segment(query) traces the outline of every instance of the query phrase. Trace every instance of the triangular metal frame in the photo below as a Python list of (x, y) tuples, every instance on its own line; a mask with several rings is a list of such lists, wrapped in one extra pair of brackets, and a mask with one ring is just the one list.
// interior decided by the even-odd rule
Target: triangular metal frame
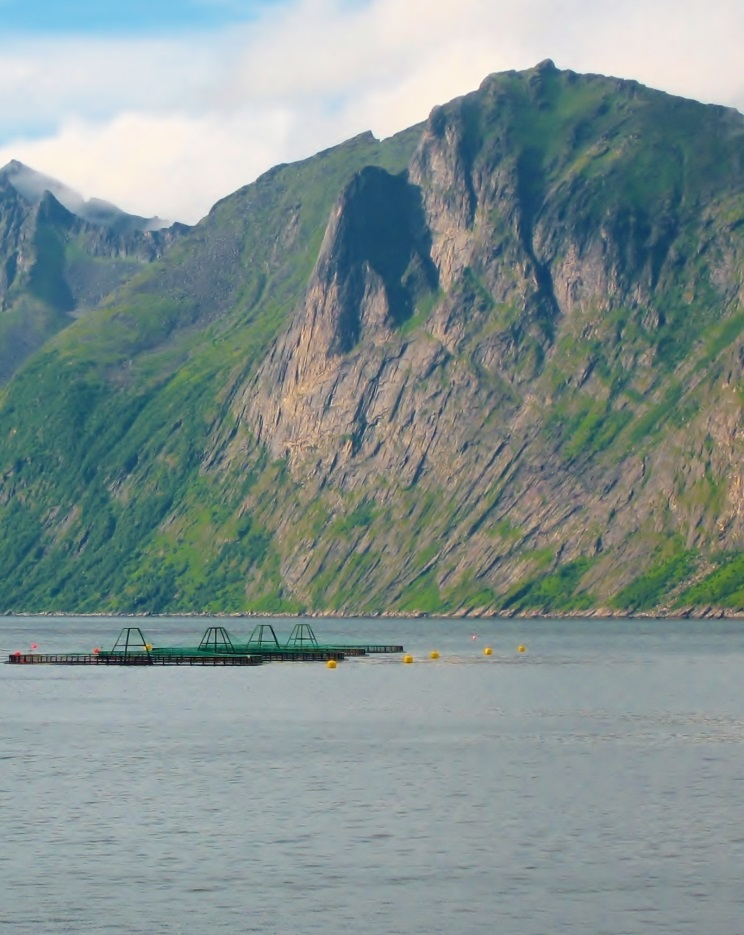
[(299, 623), (294, 626), (290, 635), (285, 645), (288, 648), (304, 648), (308, 647), (317, 648), (319, 644), (311, 626), (309, 623)]
[(206, 652), (210, 652), (223, 654), (236, 652), (233, 642), (227, 630), (221, 626), (214, 626), (208, 628), (205, 632), (198, 647), (199, 651)]
[(246, 645), (261, 649), (265, 648), (278, 649), (282, 649), (272, 625), (268, 624), (258, 624), (251, 633)]
[(147, 640), (139, 627), (124, 627), (121, 631), (111, 651), (113, 653), (120, 653), (127, 655), (133, 653), (150, 652), (152, 645)]

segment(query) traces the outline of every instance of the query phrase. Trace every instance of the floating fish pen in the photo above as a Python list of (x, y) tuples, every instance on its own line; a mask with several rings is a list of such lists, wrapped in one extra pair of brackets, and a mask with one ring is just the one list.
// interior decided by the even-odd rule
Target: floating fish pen
[(208, 627), (197, 646), (183, 647), (158, 647), (148, 641), (139, 627), (123, 627), (111, 650), (94, 649), (92, 653), (45, 654), (36, 652), (27, 653), (15, 652), (6, 661), (11, 664), (99, 665), (139, 666), (150, 665), (257, 665), (272, 661), (320, 662), (341, 661), (347, 656), (361, 656), (371, 653), (400, 653), (404, 647), (396, 645), (328, 645), (319, 643), (310, 625), (306, 623), (295, 625), (287, 642), (281, 643), (272, 625), (264, 623), (256, 626), (246, 642), (241, 642), (234, 639), (223, 626)]
[(156, 653), (153, 646), (145, 638), (140, 628), (123, 628), (110, 652), (95, 648), (91, 653), (46, 654), (35, 652), (27, 653), (13, 652), (7, 660), (9, 664), (58, 665), (87, 665), (142, 666), (162, 665), (175, 666), (250, 666), (261, 665), (264, 661), (263, 657), (246, 654), (237, 655), (183, 651), (161, 655)]
[(358, 656), (376, 653), (403, 653), (403, 645), (348, 644), (327, 644), (319, 642), (310, 624), (306, 623), (295, 624), (286, 642), (280, 642), (272, 624), (261, 623), (255, 626), (247, 641), (241, 642), (234, 639), (223, 626), (210, 627), (206, 630), (199, 645), (198, 650), (222, 653), (228, 652), (270, 654), (325, 654), (325, 658), (338, 658), (337, 654), (342, 653), (347, 656)]
[(198, 646), (190, 647), (152, 647), (150, 651), (155, 656), (167, 656), (181, 654), (199, 656), (255, 656), (265, 661), (309, 661), (328, 662), (329, 660), (342, 661), (346, 654), (341, 650), (322, 647), (286, 647), (280, 644), (272, 626), (264, 624), (255, 628), (248, 641), (244, 643), (235, 641), (225, 628), (220, 626), (211, 627), (206, 630)]
[[(349, 645), (345, 643), (334, 643), (323, 647), (327, 649), (337, 649), (349, 656), (354, 655), (370, 655), (376, 653), (403, 653), (403, 647), (380, 644), (368, 643)], [(293, 628), (285, 645), (288, 648), (292, 647), (297, 648), (308, 646), (320, 646), (310, 623), (296, 623)]]

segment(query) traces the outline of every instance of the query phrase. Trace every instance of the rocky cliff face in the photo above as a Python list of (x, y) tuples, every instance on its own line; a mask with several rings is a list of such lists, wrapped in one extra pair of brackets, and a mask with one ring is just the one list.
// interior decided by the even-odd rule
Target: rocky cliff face
[[(437, 290), (437, 269), (431, 258), (429, 234), (425, 224), (418, 188), (380, 168), (369, 167), (354, 178), (333, 209), (317, 263), (306, 292), (302, 310), (284, 336), (278, 341), (259, 375), (263, 390), (258, 396), (248, 395), (259, 438), (279, 457), (289, 450), (322, 450), (326, 460), (337, 460), (338, 440), (347, 439), (350, 452), (362, 443), (366, 425), (377, 422), (373, 397), (380, 397), (380, 385), (392, 385), (388, 371), (392, 362), (388, 347), (391, 337), (414, 315), (416, 297)], [(361, 372), (353, 372), (345, 364), (351, 354), (359, 358)], [(393, 405), (389, 398), (381, 405)]]
[[(402, 520), (388, 505), (406, 489), (429, 493), (443, 505), (439, 515), (427, 518), (426, 537), (437, 546), (436, 585), (442, 591), (472, 577), (489, 589), (495, 606), (509, 599), (510, 588), (544, 567), (591, 558), (584, 582), (603, 602), (638, 573), (638, 559), (668, 535), (680, 536), (690, 549), (713, 536), (720, 548), (742, 548), (741, 480), (733, 467), (742, 455), (738, 396), (742, 344), (736, 329), (723, 384), (701, 391), (710, 374), (700, 367), (699, 329), (717, 329), (741, 308), (742, 245), (737, 233), (744, 121), (739, 115), (655, 95), (632, 83), (563, 74), (548, 62), (527, 73), (489, 78), (477, 93), (433, 111), (404, 176), (366, 170), (352, 181), (333, 209), (317, 264), (301, 306), (242, 396), (240, 416), (275, 458), (287, 457), (294, 480), (312, 497), (330, 488), (374, 503), (390, 522), (364, 528), (352, 549), (396, 549), (390, 529)], [(720, 145), (695, 155), (684, 152), (686, 122), (704, 124)], [(663, 443), (651, 441), (637, 428), (656, 414), (666, 425)], [(662, 106), (680, 112), (677, 131), (653, 127)], [(322, 566), (311, 561), (296, 585), (308, 595)], [(706, 483), (719, 490), (717, 516), (704, 504)], [(323, 541), (300, 541), (287, 567)], [(637, 120), (649, 136), (626, 137), (624, 127)], [(721, 214), (733, 210), (735, 221), (721, 224)], [(723, 174), (731, 190), (714, 190)], [(363, 585), (374, 588), (377, 570)]]

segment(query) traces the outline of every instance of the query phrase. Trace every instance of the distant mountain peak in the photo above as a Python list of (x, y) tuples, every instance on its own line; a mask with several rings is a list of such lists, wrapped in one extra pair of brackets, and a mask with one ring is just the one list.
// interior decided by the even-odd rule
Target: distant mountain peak
[(155, 217), (147, 218), (129, 214), (110, 202), (96, 198), (86, 200), (80, 193), (54, 178), (38, 171), (17, 160), (13, 159), (0, 169), (0, 179), (5, 179), (13, 186), (23, 199), (32, 204), (39, 204), (45, 192), (49, 192), (69, 211), (87, 222), (98, 226), (111, 228), (117, 232), (150, 231), (169, 227), (171, 222)]

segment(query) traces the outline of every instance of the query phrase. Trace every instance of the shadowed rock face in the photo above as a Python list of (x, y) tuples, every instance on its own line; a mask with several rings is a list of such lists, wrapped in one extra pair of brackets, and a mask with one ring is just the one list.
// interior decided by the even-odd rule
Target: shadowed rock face
[(412, 316), (416, 294), (425, 289), (437, 289), (437, 270), (430, 257), (429, 232), (425, 224), (419, 190), (401, 177), (392, 176), (378, 167), (368, 167), (355, 177), (335, 208), (328, 226), (310, 292), (334, 287), (338, 290), (332, 299), (315, 306), (318, 335), (317, 352), (325, 347), (328, 355), (347, 353), (362, 340), (386, 333)]
[(306, 445), (308, 424), (315, 424), (317, 437), (326, 436), (330, 439), (349, 434), (360, 438), (359, 421), (366, 413), (351, 401), (358, 394), (339, 382), (346, 355), (359, 348), (384, 347), (399, 327), (412, 317), (417, 297), (437, 290), (437, 270), (431, 258), (429, 232), (425, 224), (419, 188), (379, 168), (370, 166), (356, 175), (333, 208), (316, 267), (306, 292), (302, 312), (273, 350), (258, 379), (264, 389), (252, 410), (258, 421), (259, 433), (278, 454), (298, 443)]

